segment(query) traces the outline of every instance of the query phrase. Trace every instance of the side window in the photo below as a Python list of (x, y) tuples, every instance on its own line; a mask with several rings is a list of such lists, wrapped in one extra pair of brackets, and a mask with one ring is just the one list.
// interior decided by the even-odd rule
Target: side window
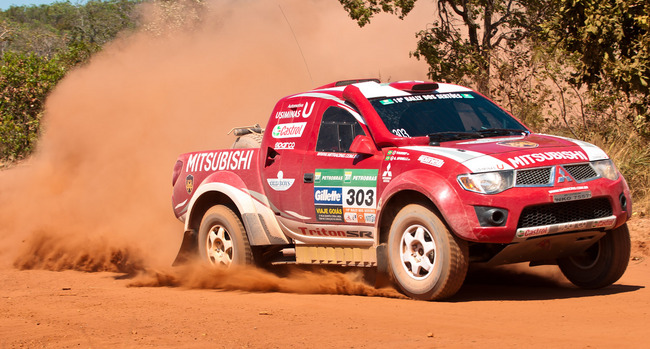
[(344, 109), (337, 107), (329, 107), (324, 113), (322, 118), (316, 147), (316, 151), (337, 152), (349, 152), (349, 148), (356, 136), (365, 134), (359, 123), (354, 116)]

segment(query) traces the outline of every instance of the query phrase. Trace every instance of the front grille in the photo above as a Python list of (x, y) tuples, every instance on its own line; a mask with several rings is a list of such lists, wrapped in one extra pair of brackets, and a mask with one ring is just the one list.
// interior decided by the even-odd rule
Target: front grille
[(527, 170), (516, 170), (516, 186), (521, 186), (544, 185), (549, 185), (551, 180), (551, 172), (552, 168), (538, 168)]
[(612, 209), (608, 198), (596, 198), (594, 199), (581, 200), (561, 203), (556, 203), (527, 207), (523, 210), (518, 223), (518, 228), (523, 228), (580, 221), (607, 217), (612, 215)]
[(579, 164), (575, 165), (566, 165), (562, 166), (575, 180), (579, 181), (583, 181), (596, 178), (598, 175), (592, 167), (588, 164)]

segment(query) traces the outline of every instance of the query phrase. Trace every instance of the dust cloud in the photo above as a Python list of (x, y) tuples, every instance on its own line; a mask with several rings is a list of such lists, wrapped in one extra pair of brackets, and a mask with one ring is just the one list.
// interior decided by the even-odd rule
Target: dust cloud
[[(183, 227), (173, 216), (171, 205), (171, 171), (177, 155), (184, 152), (228, 147), (234, 139), (225, 133), (233, 127), (265, 122), (276, 101), (286, 95), (299, 92), (341, 79), (375, 77), (387, 80), (426, 78), (426, 65), (409, 57), (408, 52), (415, 47), (414, 33), (430, 21), (431, 8), (417, 8), (404, 22), (391, 15), (380, 15), (367, 28), (359, 29), (337, 2), (295, 0), (212, 1), (203, 12), (183, 11), (182, 6), (162, 8), (148, 5), (142, 7), (147, 21), (137, 32), (124, 35), (106, 47), (86, 65), (68, 74), (48, 97), (41, 136), (36, 154), (21, 164), (0, 174), (0, 266), (32, 269), (134, 272), (141, 270), (167, 270), (180, 246)], [(322, 283), (339, 275), (293, 276), (284, 283), (268, 275), (269, 290), (300, 290), (291, 283), (315, 283), (329, 292), (358, 292), (356, 281), (333, 281), (329, 286)], [(149, 277), (167, 275), (166, 279), (192, 286), (205, 282), (195, 273), (192, 279), (178, 276), (177, 272), (152, 272)], [(228, 276), (224, 288), (258, 289), (244, 281)]]
[(170, 270), (162, 271), (147, 270), (138, 274), (128, 286), (135, 287), (181, 287), (195, 289), (237, 290), (251, 292), (279, 292), (305, 294), (339, 294), (394, 298), (407, 298), (392, 288), (376, 288), (368, 285), (364, 282), (362, 273), (358, 270), (346, 272), (324, 270), (320, 268), (311, 270), (295, 267), (288, 267), (288, 271), (283, 271), (284, 276), (264, 270), (251, 267), (233, 267), (228, 269), (211, 267), (198, 263), (193, 263)]

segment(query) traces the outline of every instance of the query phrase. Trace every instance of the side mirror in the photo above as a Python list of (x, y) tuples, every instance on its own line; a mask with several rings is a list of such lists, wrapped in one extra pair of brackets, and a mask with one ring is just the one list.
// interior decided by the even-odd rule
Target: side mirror
[(370, 137), (362, 135), (357, 135), (350, 146), (349, 150), (353, 153), (357, 153), (369, 155), (373, 155), (377, 152), (376, 147), (374, 141)]

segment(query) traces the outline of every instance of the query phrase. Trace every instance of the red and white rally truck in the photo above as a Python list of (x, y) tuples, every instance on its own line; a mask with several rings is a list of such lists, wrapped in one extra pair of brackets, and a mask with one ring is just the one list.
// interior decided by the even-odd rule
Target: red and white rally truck
[(626, 270), (630, 253), (630, 240), (626, 222), (631, 214), (630, 192), (627, 183), (604, 151), (589, 143), (561, 137), (533, 133), (519, 121), (479, 93), (464, 87), (448, 84), (413, 81), (381, 83), (377, 80), (341, 81), (281, 99), (273, 109), (266, 128), (241, 129), (233, 149), (211, 150), (180, 155), (173, 170), (173, 210), (186, 227), (178, 260), (191, 253), (210, 263), (227, 265), (283, 263), (322, 264), (375, 268), (388, 274), (403, 293), (417, 299), (435, 300), (452, 296), (461, 287), (470, 263), (494, 265), (529, 261), (533, 264), (557, 264), (569, 280), (582, 288), (601, 288), (616, 282)]

